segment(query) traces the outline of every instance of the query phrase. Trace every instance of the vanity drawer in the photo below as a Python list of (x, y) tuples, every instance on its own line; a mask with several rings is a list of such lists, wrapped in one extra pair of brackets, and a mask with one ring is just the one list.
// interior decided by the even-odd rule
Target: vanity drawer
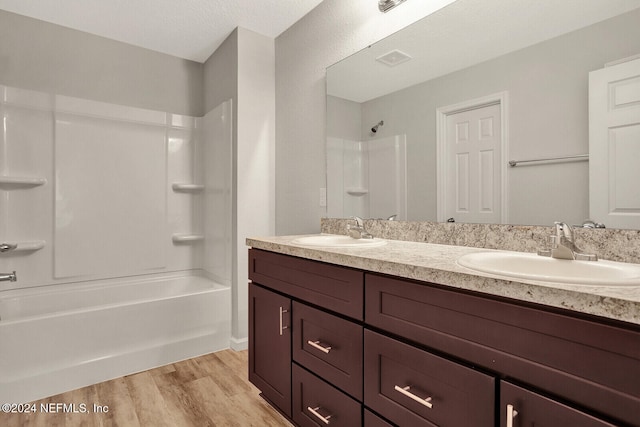
[[(539, 426), (543, 427), (564, 426), (597, 427), (615, 427), (614, 425), (596, 418), (570, 407), (510, 383), (502, 381), (500, 385), (500, 427), (512, 425), (516, 427), (523, 426)], [(512, 419), (512, 424), (508, 424), (507, 418)]]
[(331, 310), (358, 320), (363, 320), (364, 273), (353, 269), (255, 249), (249, 249), (249, 279), (255, 282), (294, 297)]
[(601, 322), (546, 308), (449, 290), (423, 283), (372, 274), (366, 274), (365, 323), (405, 337), (423, 345), (521, 381), (584, 406), (634, 425), (639, 425), (637, 415), (640, 411), (640, 329), (632, 325), (625, 326), (612, 322)]
[(363, 330), (362, 326), (308, 306), (302, 303), (294, 302), (293, 307), (293, 359), (300, 364), (357, 399), (362, 400), (362, 364)]
[(422, 350), (365, 329), (364, 374), (365, 379), (364, 394), (364, 404), (400, 426), (462, 426), (487, 427), (494, 426), (494, 411), (495, 379), (489, 376)]
[(352, 427), (362, 425), (362, 408), (360, 403), (328, 384), (294, 363), (292, 367), (293, 375), (293, 419), (297, 425), (303, 427), (310, 426), (315, 427), (328, 424), (339, 427)]

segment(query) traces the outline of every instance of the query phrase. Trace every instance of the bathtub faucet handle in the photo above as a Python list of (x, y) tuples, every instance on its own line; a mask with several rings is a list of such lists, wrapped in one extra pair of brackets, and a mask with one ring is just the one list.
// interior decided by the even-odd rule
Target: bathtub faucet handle
[(3, 243), (1, 243), (0, 246), (0, 253), (8, 252), (9, 251), (14, 250), (17, 248), (17, 244)]
[(13, 271), (13, 273), (0, 273), (0, 282), (4, 281), (8, 281), (13, 282), (17, 281), (17, 278), (16, 271)]

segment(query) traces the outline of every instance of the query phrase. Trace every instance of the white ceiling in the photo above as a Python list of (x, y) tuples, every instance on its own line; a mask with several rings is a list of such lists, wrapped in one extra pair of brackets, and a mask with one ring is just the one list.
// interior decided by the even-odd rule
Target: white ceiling
[(275, 38), (318, 5), (323, 0), (127, 0), (0, 0), (0, 9), (145, 48), (198, 62), (204, 62), (236, 27), (240, 26), (266, 36)]

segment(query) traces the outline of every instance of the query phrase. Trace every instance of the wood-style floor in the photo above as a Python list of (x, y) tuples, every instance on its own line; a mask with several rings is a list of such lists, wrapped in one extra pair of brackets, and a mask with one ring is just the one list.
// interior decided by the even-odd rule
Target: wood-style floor
[[(32, 426), (53, 427), (84, 426), (156, 427), (257, 426), (292, 426), (285, 419), (258, 396), (258, 391), (247, 379), (247, 351), (225, 350), (79, 389), (34, 402), (39, 412), (34, 414), (9, 414), (0, 412), (0, 427)], [(85, 404), (89, 413), (64, 413), (61, 408), (59, 413), (40, 413), (41, 404), (59, 404)], [(93, 413), (94, 405), (108, 406), (108, 413)]]

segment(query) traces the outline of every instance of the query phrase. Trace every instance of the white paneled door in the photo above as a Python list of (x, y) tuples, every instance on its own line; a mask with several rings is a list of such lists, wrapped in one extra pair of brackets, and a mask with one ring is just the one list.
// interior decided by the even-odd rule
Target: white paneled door
[(446, 163), (442, 169), (445, 173), (439, 176), (443, 181), (444, 204), (445, 206), (444, 219), (454, 218), (455, 222), (476, 223), (500, 223), (502, 219), (502, 179), (501, 174), (502, 144), (501, 103), (495, 103), (453, 113), (446, 116), (443, 158)]
[(589, 181), (590, 215), (594, 221), (603, 223), (610, 228), (640, 228), (640, 59), (635, 59), (589, 73)]

